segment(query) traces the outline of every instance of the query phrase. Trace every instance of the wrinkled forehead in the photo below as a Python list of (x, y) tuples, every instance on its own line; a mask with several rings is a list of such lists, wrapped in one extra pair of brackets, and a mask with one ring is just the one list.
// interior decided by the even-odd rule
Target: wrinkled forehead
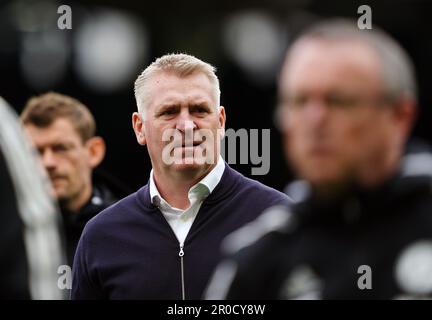
[(313, 84), (316, 82), (322, 85), (328, 85), (334, 83), (344, 84), (348, 86), (352, 83), (368, 81), (370, 85), (378, 86), (382, 86), (382, 74), (380, 62), (378, 55), (372, 47), (363, 41), (358, 40), (340, 39), (327, 39), (308, 38), (300, 40), (294, 44), (287, 54), (279, 80), (280, 90), (291, 89), (299, 84)]
[(196, 72), (186, 75), (180, 75), (174, 72), (169, 72), (163, 71), (155, 74), (149, 79), (147, 91), (147, 95), (150, 104), (160, 104), (169, 101), (180, 99), (209, 100), (212, 104), (216, 104), (216, 99), (213, 85), (207, 75), (201, 72)]

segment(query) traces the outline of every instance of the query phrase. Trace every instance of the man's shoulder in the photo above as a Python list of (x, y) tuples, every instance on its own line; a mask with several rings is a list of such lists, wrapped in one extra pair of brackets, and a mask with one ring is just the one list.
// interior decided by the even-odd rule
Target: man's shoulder
[(98, 229), (102, 228), (104, 229), (113, 225), (118, 225), (129, 221), (135, 219), (137, 216), (137, 214), (142, 214), (146, 211), (147, 207), (145, 204), (145, 199), (142, 199), (148, 190), (148, 186), (146, 185), (135, 192), (127, 196), (112, 204), (100, 212), (91, 219), (90, 219), (85, 228), (87, 232), (90, 229)]
[(258, 199), (266, 201), (269, 201), (274, 204), (278, 203), (289, 204), (291, 201), (289, 197), (285, 194), (258, 181), (247, 177), (243, 175), (239, 172), (227, 166), (228, 170), (232, 171), (232, 175), (236, 177), (237, 183), (237, 192), (244, 192), (248, 198), (253, 199)]

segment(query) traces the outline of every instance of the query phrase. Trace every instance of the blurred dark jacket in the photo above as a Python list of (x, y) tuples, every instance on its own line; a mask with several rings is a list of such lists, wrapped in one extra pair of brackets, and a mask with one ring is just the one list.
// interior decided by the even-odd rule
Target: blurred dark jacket
[(66, 242), (68, 263), (72, 268), (74, 255), (82, 232), (87, 222), (101, 211), (113, 204), (131, 192), (127, 187), (111, 175), (109, 173), (97, 168), (93, 174), (93, 187), (92, 194), (88, 202), (82, 207), (78, 213), (73, 213), (65, 209), (61, 210), (63, 219)]
[[(291, 208), (276, 207), (265, 213), (260, 221), (230, 236), (225, 242), (225, 251), (232, 256), (219, 267), (208, 290), (207, 298), (219, 299), (358, 299), (424, 298), (432, 296), (432, 156), (428, 146), (417, 145), (408, 148), (398, 171), (394, 176), (379, 187), (368, 190), (354, 186), (336, 199), (325, 203), (317, 199), (305, 183), (299, 185), (297, 201)], [(268, 228), (269, 222), (279, 216), (284, 217), (284, 223)], [(260, 239), (252, 244), (244, 239)]]

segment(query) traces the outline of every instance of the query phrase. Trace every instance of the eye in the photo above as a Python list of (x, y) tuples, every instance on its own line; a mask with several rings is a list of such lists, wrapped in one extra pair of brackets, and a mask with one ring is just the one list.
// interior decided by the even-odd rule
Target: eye
[(171, 115), (175, 113), (173, 110), (166, 110), (160, 113), (162, 115)]
[(209, 108), (207, 106), (201, 105), (196, 105), (191, 107), (191, 112), (201, 114), (209, 113)]
[(326, 99), (326, 103), (331, 107), (344, 109), (346, 108), (350, 108), (356, 105), (358, 100), (356, 98), (344, 95), (338, 94), (332, 94), (334, 95), (329, 95)]
[(54, 145), (52, 149), (54, 150), (52, 151), (59, 153), (66, 152), (71, 149), (70, 147), (64, 144), (58, 144)]
[(171, 116), (175, 114), (176, 114), (178, 108), (175, 106), (169, 106), (171, 107), (166, 107), (159, 111), (157, 114), (158, 117), (165, 116)]
[(303, 95), (290, 95), (288, 96), (287, 96), (283, 99), (282, 104), (290, 108), (291, 109), (300, 109), (305, 106), (308, 100), (307, 96)]

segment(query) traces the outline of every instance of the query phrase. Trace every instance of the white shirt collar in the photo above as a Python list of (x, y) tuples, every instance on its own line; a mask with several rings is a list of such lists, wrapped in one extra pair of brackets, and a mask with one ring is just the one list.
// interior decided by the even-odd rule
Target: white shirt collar
[[(216, 166), (200, 181), (189, 189), (188, 196), (191, 201), (191, 198), (200, 198), (200, 200), (208, 196), (214, 189), (220, 181), (222, 177), (223, 173), (225, 169), (225, 162), (220, 154)], [(149, 190), (152, 203), (158, 206), (161, 205), (169, 209), (178, 210), (183, 211), (176, 208), (171, 207), (168, 203), (160, 194), (158, 190), (154, 181), (153, 168), (150, 173)], [(204, 186), (205, 188), (200, 187)]]

